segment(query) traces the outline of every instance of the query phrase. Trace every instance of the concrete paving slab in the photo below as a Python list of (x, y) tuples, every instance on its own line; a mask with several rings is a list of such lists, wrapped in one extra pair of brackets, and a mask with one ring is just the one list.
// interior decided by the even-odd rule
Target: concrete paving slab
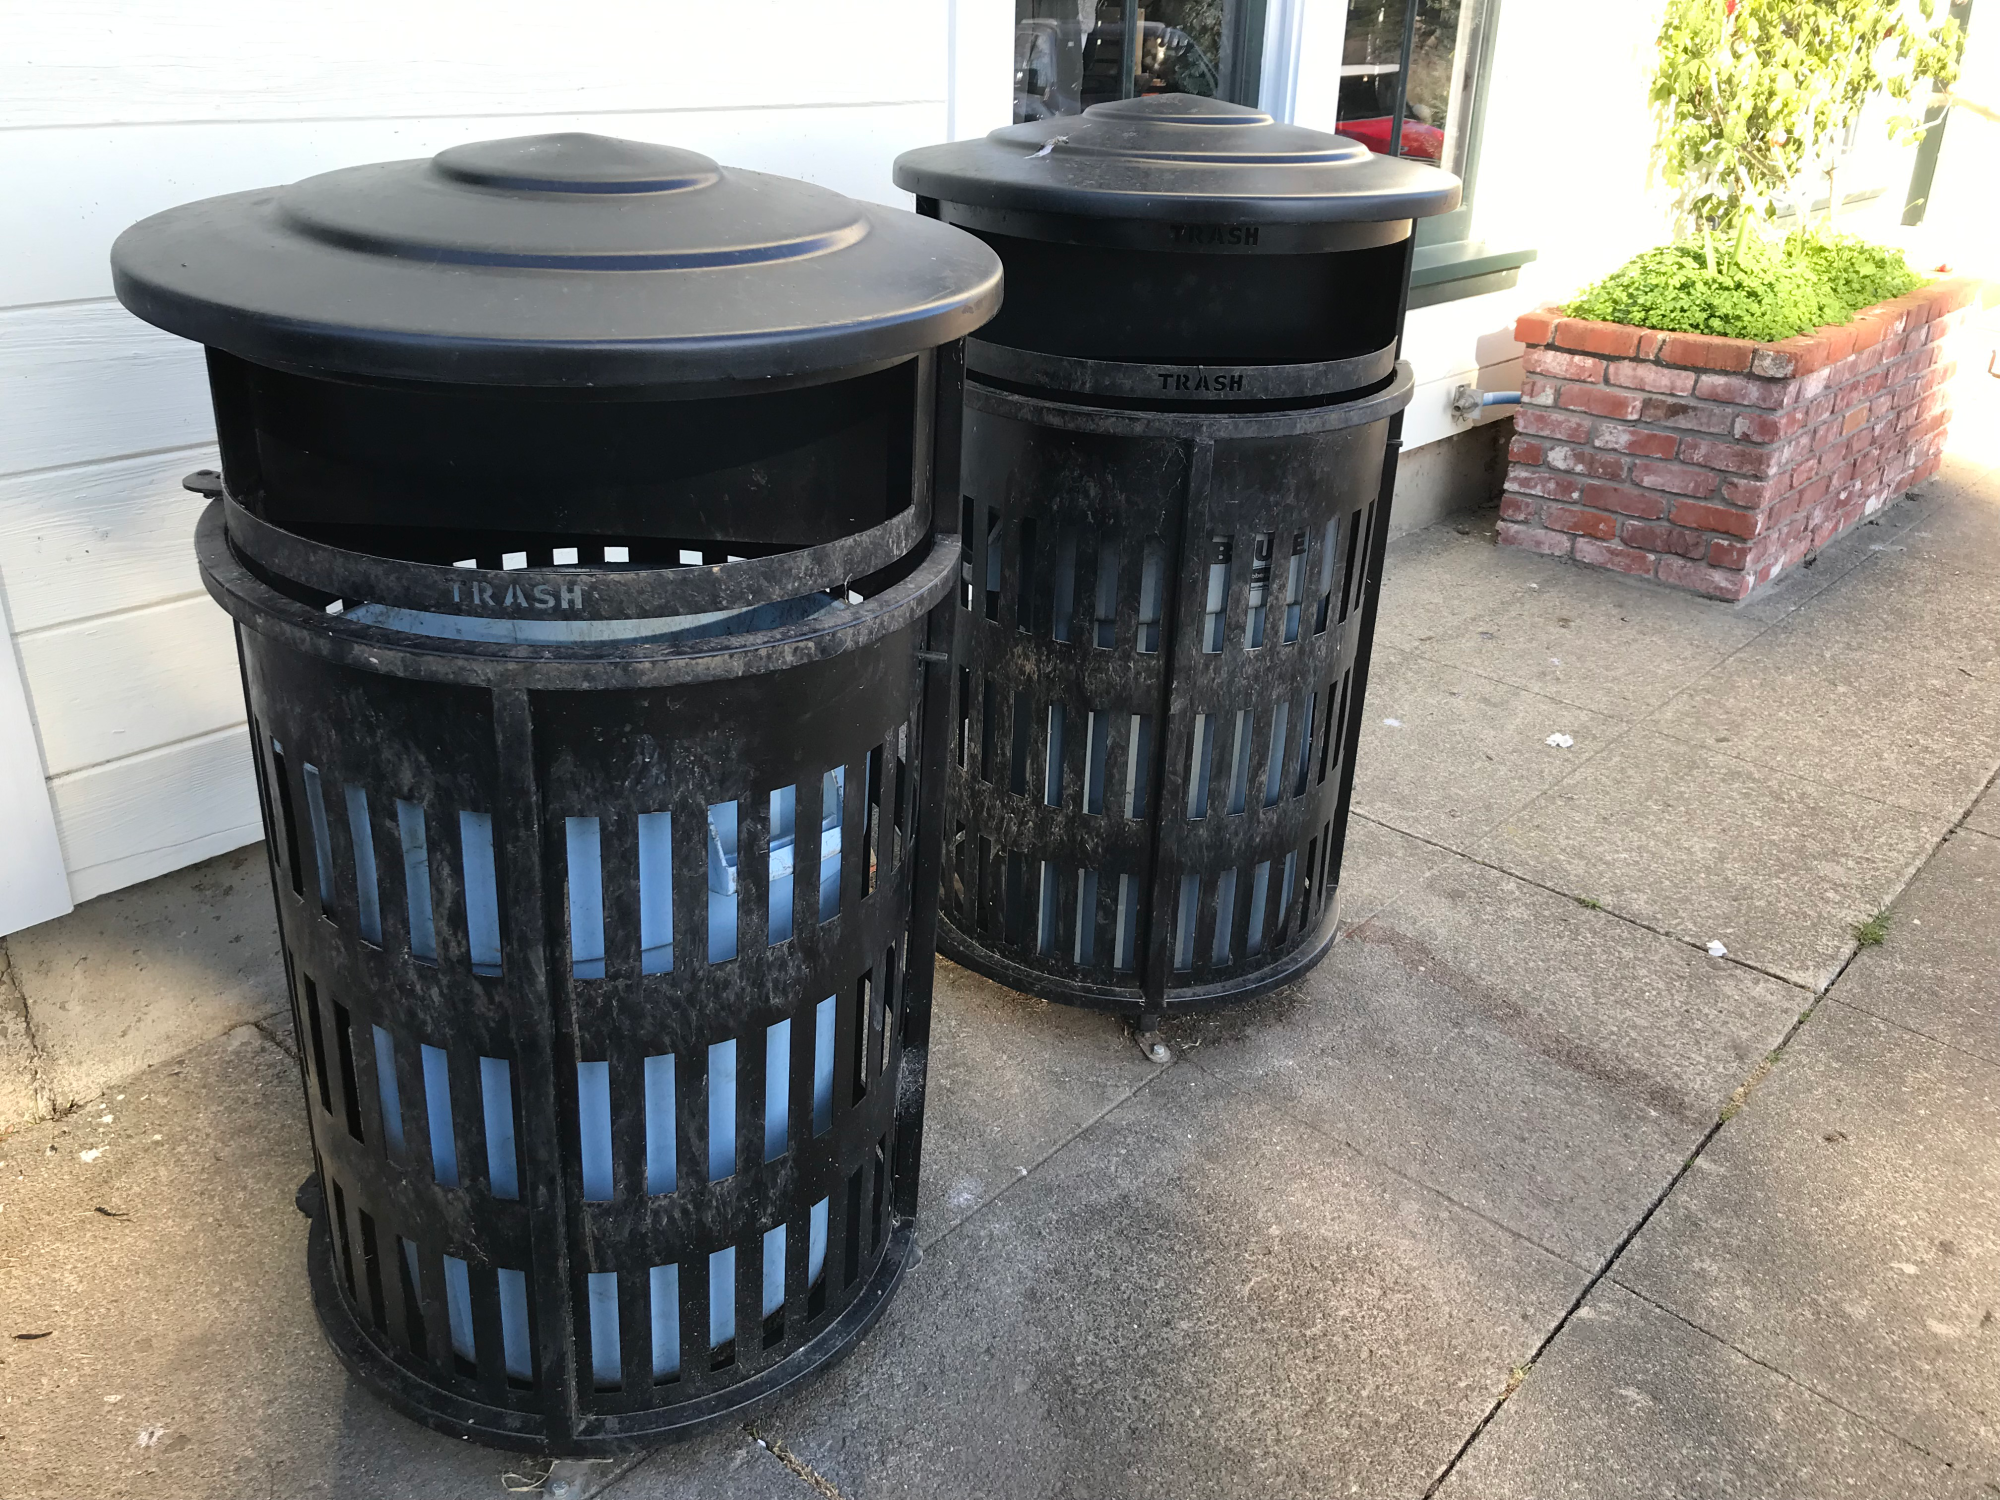
[(1901, 807), (1956, 817), (2000, 765), (2000, 593), (1990, 584), (2000, 545), (1994, 545), (1975, 587), (1948, 588), (1942, 563), (1877, 557), (1856, 570), (1848, 580), (1799, 609), (1696, 682), (1648, 721), (1648, 728), (1792, 775), (1815, 780)]
[(5, 940), (0, 938), (0, 1132), (4, 1132), (10, 1124), (48, 1113), (39, 1088), (39, 1058), (34, 1046), (26, 1002), (13, 973)]
[(1614, 911), (1693, 943), (1722, 942), (1735, 957), (1803, 985), (1823, 989), (1853, 950), (1852, 926), (1887, 905), (1941, 837), (1946, 818), (1892, 807), (1653, 733), (1642, 726), (1474, 844), (1474, 856), (1564, 892), (1595, 898)]
[(2000, 1490), (2000, 1068), (1841, 1005), (1836, 997), (1824, 1004), (1620, 1261), (1614, 1279), (1774, 1369)]
[(240, 1026), (285, 1011), (287, 1004), (265, 853), (261, 843), (88, 902), (65, 916), (13, 934), (6, 939), (17, 981), (27, 1001), (44, 1085), (57, 1110), (94, 1097), (109, 1084)]
[(1899, 501), (1879, 511), (1872, 524), (1854, 528), (1834, 540), (1814, 555), (1758, 590), (1755, 596), (1733, 608), (1743, 618), (1768, 624), (1775, 623), (1847, 579), (1861, 565), (1879, 554), (1874, 549), (1880, 544), (1897, 540), (1899, 532), (1921, 520), (1923, 512), (1918, 506)]
[(1339, 926), (1344, 933), (1364, 923), (1397, 895), (1418, 883), (1452, 856), (1448, 851), (1357, 814), (1350, 817), (1338, 878)]
[(1882, 944), (1861, 950), (1833, 991), (1842, 1002), (2000, 1065), (2000, 839), (1961, 830), (1946, 840), (1896, 903)]
[(1399, 644), (1425, 658), (1527, 689), (1551, 699), (1621, 719), (1639, 718), (1664, 702), (1768, 627), (1717, 602), (1645, 585), (1627, 577), (1586, 568), (1559, 568), (1535, 585), (1521, 586), (1486, 612), (1457, 627)]
[[(1624, 723), (1531, 692), (1403, 652), (1377, 649), (1371, 671), (1354, 786), (1354, 807), (1383, 824), (1464, 852), (1486, 831), (1597, 756), (1626, 731)], [(1575, 745), (1564, 750), (1545, 743), (1551, 734), (1569, 734)]]
[(1801, 991), (1456, 856), (1339, 944), (1320, 968), (1253, 1015), (1200, 1018), (1175, 1026), (1172, 1036), (1195, 1064), (1588, 1268), (1595, 1269), (1644, 1212), (1735, 1089), (1782, 1037), (1806, 1001)]
[(1386, 552), (1375, 647), (1418, 652), (1428, 643), (1487, 628), (1532, 584), (1539, 589), (1549, 584), (1548, 561), (1494, 545), (1493, 537), (1474, 530), (1462, 535), (1452, 525), (1438, 525), (1392, 540)]
[(1108, 1500), (1120, 1497), (1418, 1495), (1582, 1283), (1577, 1270), (1186, 1065), (1174, 1067), (929, 1251), (875, 1331), (846, 1364), (759, 1423), (845, 1496)]
[(1828, 1500), (1916, 1500), (1977, 1494), (1946, 1465), (1619, 1288), (1600, 1284), (1442, 1486), (1439, 1500)]
[(824, 1493), (788, 1468), (769, 1448), (744, 1432), (732, 1430), (682, 1445), (664, 1448), (633, 1463), (615, 1480), (590, 1491), (606, 1500), (820, 1500)]
[(1965, 827), (1996, 837), (2000, 837), (2000, 781), (1987, 788), (1965, 818)]
[(936, 1239), (1016, 1181), (1160, 1070), (1142, 1055), (1116, 1016), (1049, 1003), (1008, 990), (942, 959), (937, 968), (919, 1207), (920, 1238)]
[(501, 1473), (522, 1470), (523, 1460), (436, 1435), (398, 1416), (349, 1381), (322, 1337), (306, 1291), (305, 1225), (292, 1200), (310, 1165), (295, 1065), (249, 1026), (126, 1081), (90, 1112), (17, 1129), (0, 1143), (0, 1350), (6, 1470), (41, 1495), (183, 1497), (417, 1495), (433, 1500), (502, 1494)]

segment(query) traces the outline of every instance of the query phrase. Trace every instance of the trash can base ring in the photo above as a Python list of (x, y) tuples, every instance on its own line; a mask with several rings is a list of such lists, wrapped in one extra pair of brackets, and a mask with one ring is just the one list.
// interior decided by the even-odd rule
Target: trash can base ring
[(388, 1357), (361, 1327), (338, 1289), (324, 1204), (313, 1212), (307, 1247), (307, 1267), (315, 1309), (326, 1336), (345, 1368), (370, 1391), (419, 1424), (454, 1438), (468, 1438), (490, 1447), (551, 1457), (603, 1457), (687, 1440), (725, 1425), (740, 1422), (827, 1370), (851, 1353), (886, 1308), (904, 1274), (918, 1260), (914, 1220), (898, 1219), (868, 1282), (829, 1327), (787, 1359), (734, 1386), (680, 1406), (637, 1413), (586, 1418), (586, 1430), (562, 1436), (549, 1435), (536, 1415), (507, 1411), (442, 1390)]
[(1148, 1010), (1173, 1015), (1217, 1009), (1251, 999), (1299, 979), (1324, 958), (1336, 939), (1338, 906), (1337, 894), (1329, 899), (1328, 910), (1336, 914), (1323, 935), (1270, 966), (1237, 979), (1206, 986), (1170, 989), (1163, 1003), (1149, 1006), (1140, 987), (1068, 986), (1046, 973), (1023, 966), (994, 952), (960, 931), (945, 914), (939, 917), (938, 953), (956, 964), (998, 984), (1055, 1003), (1135, 1017)]

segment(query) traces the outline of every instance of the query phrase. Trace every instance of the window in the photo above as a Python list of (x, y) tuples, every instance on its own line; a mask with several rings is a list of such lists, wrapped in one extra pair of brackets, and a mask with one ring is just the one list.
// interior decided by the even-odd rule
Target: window
[[(1452, 213), (1418, 221), (1410, 306), (1414, 308), (1514, 286), (1521, 265), (1534, 258), (1533, 250), (1486, 246), (1471, 238), (1481, 121), (1499, 0), (1325, 0), (1263, 0), (1266, 10), (1259, 27), (1266, 38), (1259, 96), (1263, 107), (1278, 117), (1341, 133), (1380, 154), (1433, 163), (1458, 175), (1464, 184), (1463, 202)], [(1337, 86), (1325, 76), (1330, 46), (1314, 29), (1344, 18)]]
[[(1465, 182), (1464, 202), (1452, 213), (1419, 221), (1410, 305), (1414, 308), (1512, 286), (1534, 251), (1482, 245), (1470, 238), (1482, 108), (1499, 0), (1147, 0), (1017, 0), (1015, 121), (1023, 122), (1070, 114), (1111, 99), (1163, 93), (1195, 93), (1261, 107), (1276, 117), (1338, 132), (1377, 152), (1437, 164)], [(1341, 27), (1337, 50), (1328, 28)]]
[(1143, 4), (1112, 0), (1017, 0), (1015, 121), (1022, 122), (1077, 113), (1094, 104), (1137, 95), (1186, 93), (1256, 104), (1261, 70), (1264, 0), (1148, 0)]

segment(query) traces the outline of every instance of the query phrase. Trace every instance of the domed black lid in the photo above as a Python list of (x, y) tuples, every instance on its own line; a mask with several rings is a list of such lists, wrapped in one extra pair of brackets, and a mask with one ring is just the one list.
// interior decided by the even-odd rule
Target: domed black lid
[(830, 371), (905, 355), (962, 337), (988, 320), (1000, 304), (1000, 263), (982, 243), (947, 226), (782, 177), (725, 168), (693, 151), (585, 134), (551, 134), (457, 146), (434, 157), (337, 170), (284, 187), (211, 198), (154, 215), (122, 233), (111, 251), (116, 293), (129, 310), (160, 327), (252, 361), (313, 372), (482, 384), (580, 387), (756, 379)]
[(1350, 139), (1276, 121), (1259, 110), (1193, 95), (1167, 94), (1097, 104), (1072, 117), (1055, 117), (996, 130), (982, 139), (921, 148), (900, 155), (893, 171), (897, 185), (920, 196), (983, 208), (1130, 219), (1211, 222), (1243, 219), (1266, 223), (1319, 223), (1403, 220), (1448, 212), (1460, 202), (1460, 180), (1434, 167), (1377, 155)]

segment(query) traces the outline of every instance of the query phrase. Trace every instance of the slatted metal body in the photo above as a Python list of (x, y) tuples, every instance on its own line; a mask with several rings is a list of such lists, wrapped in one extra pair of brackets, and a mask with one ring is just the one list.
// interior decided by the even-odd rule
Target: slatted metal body
[[(311, 1262), (321, 1317), (349, 1365), (422, 1421), (504, 1445), (562, 1452), (607, 1451), (733, 1419), (841, 1355), (880, 1311), (910, 1252), (935, 917), (937, 794), (923, 807), (927, 759), (925, 635), (938, 631), (956, 549), (945, 539), (809, 649), (782, 641), (765, 649), (504, 672), (381, 628), (315, 629), (315, 607), (262, 580), (230, 543), (218, 503), (201, 530), (210, 591), (235, 614), (321, 1192)], [(711, 849), (721, 808), (734, 816), (734, 868)]]
[(943, 951), (1004, 983), (1069, 1002), (1141, 1013), (1212, 1005), (1262, 992), (1311, 966), (1330, 944), (1386, 509), (1395, 428), (1409, 389), (1406, 370), (1370, 398), (1290, 410), (1111, 410), (976, 382), (968, 385), (949, 787)]

